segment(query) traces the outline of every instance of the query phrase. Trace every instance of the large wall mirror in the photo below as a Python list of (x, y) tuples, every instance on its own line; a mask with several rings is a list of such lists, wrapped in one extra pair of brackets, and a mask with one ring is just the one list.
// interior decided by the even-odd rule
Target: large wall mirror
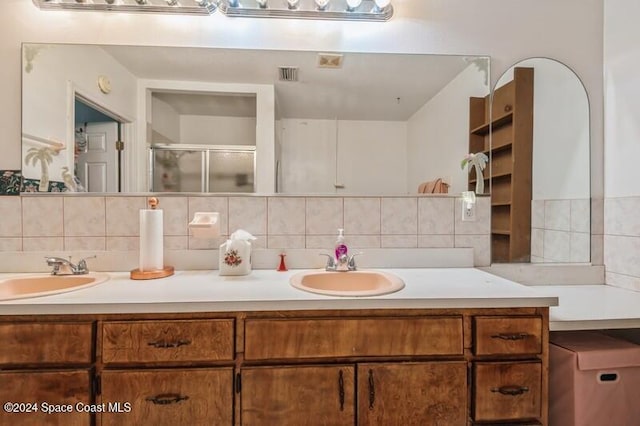
[(468, 152), (469, 97), (485, 97), (489, 92), (489, 57), (472, 56), (364, 53), (52, 44), (24, 44), (23, 49), (23, 106), (22, 117), (23, 173), (26, 191), (146, 192), (150, 191), (393, 195), (417, 193), (420, 184), (442, 178), (452, 194), (467, 189), (468, 171), (460, 168), (460, 161)]
[(492, 194), (492, 262), (573, 263), (588, 263), (590, 259), (590, 130), (588, 97), (582, 82), (572, 70), (560, 62), (545, 58), (532, 58), (517, 63), (499, 79), (492, 94), (491, 182)]

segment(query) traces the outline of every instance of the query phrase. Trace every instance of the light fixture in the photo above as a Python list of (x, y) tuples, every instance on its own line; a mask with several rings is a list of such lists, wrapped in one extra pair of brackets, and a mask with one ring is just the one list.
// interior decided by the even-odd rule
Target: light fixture
[(241, 4), (238, 0), (219, 0), (219, 7), (221, 12), (230, 17), (247, 17), (256, 18), (261, 17), (307, 19), (342, 20), (365, 21), (385, 21), (390, 19), (394, 12), (389, 0), (302, 0), (270, 1), (267, 8), (261, 4), (268, 0), (242, 0)]
[(76, 10), (99, 11), (141, 12), (158, 13), (188, 14), (211, 15), (217, 8), (217, 0), (94, 0), (90, 1), (84, 0), (33, 0), (34, 4), (43, 10)]
[(43, 10), (73, 10), (139, 12), (210, 15), (218, 9), (228, 17), (313, 19), (336, 20), (369, 21), (387, 21), (393, 16), (393, 8), (389, 0), (90, 0), (32, 0), (35, 5)]
[(346, 0), (347, 6), (347, 11), (352, 12), (354, 11), (361, 5), (362, 1), (363, 0)]

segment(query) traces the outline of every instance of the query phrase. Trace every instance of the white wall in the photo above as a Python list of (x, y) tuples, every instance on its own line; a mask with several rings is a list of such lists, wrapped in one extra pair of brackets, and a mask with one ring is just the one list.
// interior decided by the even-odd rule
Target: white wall
[(246, 117), (228, 117), (210, 116), (180, 115), (180, 138), (178, 142), (188, 144), (243, 145), (251, 145), (255, 146), (256, 140), (256, 118)]
[(460, 168), (460, 164), (469, 147), (469, 97), (483, 97), (488, 94), (486, 74), (472, 63), (413, 115), (408, 122), (407, 189), (408, 193), (415, 193), (420, 183), (440, 178), (450, 185), (449, 193), (457, 193), (467, 190), (468, 170)]
[[(302, 119), (284, 119), (280, 121), (282, 130), (281, 163), (281, 188), (283, 193), (298, 194), (303, 193), (376, 194), (404, 194), (406, 186), (406, 122)], [(341, 184), (344, 188), (336, 188), (333, 184)]]
[[(534, 106), (532, 200), (586, 199), (590, 197), (590, 189), (589, 102), (584, 87), (573, 71), (560, 62), (542, 58), (520, 61), (516, 66), (534, 68)], [(513, 69), (509, 69), (498, 81), (497, 88), (513, 80)]]
[(637, 20), (640, 15), (640, 3), (635, 0), (605, 0), (604, 64), (605, 102), (605, 163), (604, 254), (607, 284), (628, 288), (640, 291), (640, 215), (637, 211), (640, 207), (640, 168), (637, 163), (640, 156), (640, 75), (637, 71), (640, 67), (640, 52), (638, 45), (640, 30)]
[[(135, 115), (136, 99), (130, 94), (135, 93), (136, 78), (109, 55), (100, 49), (87, 48), (71, 49), (66, 46), (60, 45), (29, 49), (29, 61), (25, 61), (22, 76), (24, 84), (23, 97), (30, 108), (22, 113), (24, 134), (59, 141), (69, 147), (53, 158), (53, 163), (48, 167), (51, 171), (50, 179), (61, 181), (60, 168), (65, 165), (73, 170), (74, 123), (72, 98), (74, 91), (121, 116), (130, 118)], [(104, 95), (98, 88), (97, 81), (100, 75), (106, 75), (111, 82), (112, 92)], [(1, 146), (9, 152), (2, 156), (2, 161), (9, 161), (17, 146), (6, 139)], [(39, 167), (25, 167), (25, 176), (36, 179), (40, 178)], [(69, 68), (60, 64), (81, 63), (83, 67)], [(19, 148), (16, 165), (20, 164)], [(19, 80), (14, 83), (20, 88)], [(20, 123), (19, 118), (15, 125)]]
[(152, 143), (162, 142), (163, 143), (176, 143), (180, 142), (181, 126), (179, 114), (168, 104), (159, 98), (152, 96), (151, 114), (152, 118), (151, 124), (153, 131), (162, 135), (163, 139), (162, 141), (154, 140), (149, 141)]
[(265, 19), (230, 19), (219, 13), (209, 17), (86, 12), (39, 11), (29, 0), (4, 0), (0, 22), (4, 37), (0, 38), (3, 78), (0, 82), (0, 110), (0, 126), (5, 136), (2, 142), (4, 154), (0, 160), (0, 168), (20, 168), (20, 42), (94, 43), (287, 49), (309, 49), (325, 51), (378, 51), (382, 52), (484, 54), (491, 55), (493, 79), (520, 59), (535, 56), (553, 57), (568, 64), (583, 78), (592, 101), (591, 120), (594, 152), (593, 175), (597, 194), (602, 183), (602, 6), (603, 0), (490, 0), (480, 1), (458, 0), (394, 0), (395, 16), (387, 23), (371, 23)]

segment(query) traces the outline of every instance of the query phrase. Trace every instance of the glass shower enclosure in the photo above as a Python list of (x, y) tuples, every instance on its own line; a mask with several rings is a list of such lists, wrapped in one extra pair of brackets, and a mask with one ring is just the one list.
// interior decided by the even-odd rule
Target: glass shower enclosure
[(150, 191), (155, 192), (250, 193), (255, 192), (255, 146), (247, 145), (215, 145), (175, 144), (154, 144), (150, 146), (150, 172), (149, 181), (151, 185)]

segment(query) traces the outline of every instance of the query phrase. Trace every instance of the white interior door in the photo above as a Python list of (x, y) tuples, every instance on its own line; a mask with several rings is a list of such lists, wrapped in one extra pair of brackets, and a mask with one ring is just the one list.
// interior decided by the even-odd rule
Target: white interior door
[(86, 128), (87, 146), (86, 152), (80, 154), (78, 158), (78, 165), (77, 170), (78, 178), (84, 187), (89, 192), (117, 192), (117, 155), (116, 144), (118, 137), (118, 123), (114, 122), (107, 123), (88, 123)]

